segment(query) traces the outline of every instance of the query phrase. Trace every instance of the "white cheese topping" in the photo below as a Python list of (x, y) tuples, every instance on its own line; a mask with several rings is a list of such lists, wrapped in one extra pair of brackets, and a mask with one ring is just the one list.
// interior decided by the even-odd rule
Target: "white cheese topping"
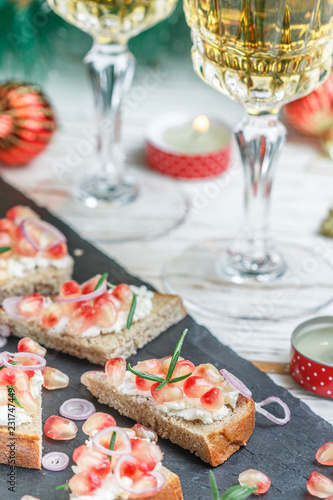
[(135, 382), (132, 377), (131, 373), (127, 370), (124, 381), (117, 387), (118, 392), (128, 395), (135, 396), (138, 401), (147, 402), (156, 408), (155, 409), (170, 416), (175, 416), (180, 417), (187, 421), (199, 420), (205, 424), (211, 424), (216, 421), (221, 420), (232, 413), (231, 409), (236, 407), (239, 392), (234, 390), (231, 386), (226, 383), (224, 383), (221, 387), (225, 395), (225, 403), (223, 407), (214, 412), (209, 412), (202, 407), (199, 399), (185, 397), (180, 401), (175, 401), (159, 404), (154, 399), (149, 391), (139, 391), (136, 387)]
[[(35, 375), (30, 379), (30, 387), (32, 395), (36, 399), (41, 395), (42, 385), (44, 381), (43, 376), (40, 370), (37, 371), (35, 371)], [(9, 422), (14, 422), (13, 416), (15, 416), (15, 428), (25, 423), (28, 423), (32, 421), (32, 418), (27, 414), (23, 408), (15, 407), (15, 413), (10, 413), (11, 417)], [(0, 406), (0, 425), (8, 426), (8, 417), (9, 413), (8, 409), (8, 405)]]
[[(131, 285), (130, 287), (133, 293), (137, 294), (137, 300), (135, 312), (133, 318), (133, 322), (143, 319), (151, 313), (153, 306), (152, 299), (155, 294), (144, 286), (138, 287)], [(80, 337), (94, 337), (100, 335), (114, 332), (119, 334), (127, 324), (128, 311), (119, 311), (117, 320), (112, 327), (102, 329), (97, 326), (92, 326), (81, 334)], [(63, 317), (58, 324), (51, 328), (50, 327), (50, 332), (57, 334), (66, 333), (68, 326), (68, 317)], [(110, 293), (112, 293), (111, 289)]]
[(7, 262), (7, 266), (10, 278), (20, 278), (24, 277), (31, 272), (37, 269), (44, 269), (50, 267), (54, 267), (58, 269), (63, 269), (69, 266), (71, 262), (71, 259), (68, 255), (60, 259), (49, 259), (37, 255), (36, 257), (25, 257), (16, 255), (16, 256), (9, 258)]

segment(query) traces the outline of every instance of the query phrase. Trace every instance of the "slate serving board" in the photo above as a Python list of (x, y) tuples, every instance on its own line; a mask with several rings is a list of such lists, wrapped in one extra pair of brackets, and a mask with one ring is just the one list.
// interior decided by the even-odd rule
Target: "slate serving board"
[[(247, 446), (229, 458), (227, 462), (214, 470), (220, 492), (237, 483), (238, 474), (249, 468), (259, 469), (270, 476), (273, 486), (263, 498), (270, 500), (276, 499), (293, 500), (312, 498), (306, 492), (306, 483), (311, 472), (315, 470), (333, 478), (333, 468), (321, 466), (315, 462), (315, 453), (322, 444), (333, 439), (333, 429), (331, 425), (316, 415), (303, 403), (292, 396), (289, 392), (273, 383), (270, 378), (216, 339), (206, 328), (197, 323), (188, 315), (182, 322), (170, 329), (130, 358), (130, 362), (155, 357), (162, 357), (171, 353), (184, 328), (190, 329), (181, 354), (195, 363), (209, 362), (220, 368), (225, 367), (243, 380), (253, 392), (254, 401), (260, 401), (272, 395), (278, 396), (290, 406), (292, 416), (291, 422), (284, 426), (276, 426), (258, 414), (255, 430)], [(43, 208), (38, 207), (21, 193), (0, 179), (0, 218), (12, 206), (18, 204), (30, 205), (44, 219), (55, 225), (66, 235), (71, 254), (76, 249), (82, 249), (85, 253), (76, 259), (74, 278), (81, 283), (96, 273), (109, 272), (114, 283), (123, 282), (134, 284), (143, 284), (138, 278), (132, 276), (113, 260), (82, 239), (70, 228)], [(73, 357), (49, 350), (47, 357), (48, 364), (65, 372), (70, 378), (70, 386), (65, 390), (43, 392), (43, 423), (51, 414), (57, 414), (62, 401), (74, 397), (81, 397), (92, 401), (98, 411), (110, 412), (116, 419), (118, 426), (133, 426), (133, 421), (119, 415), (116, 411), (97, 403), (85, 387), (80, 384), (80, 377), (83, 371), (102, 368)], [(44, 470), (39, 471), (16, 468), (15, 492), (8, 491), (8, 467), (0, 464), (0, 500), (19, 500), (23, 494), (30, 494), (42, 500), (67, 500), (69, 496), (68, 490), (55, 491), (55, 487), (68, 481), (72, 474), (69, 466), (65, 471), (55, 473)], [(159, 443), (165, 454), (164, 464), (180, 476), (185, 500), (211, 500), (208, 476), (209, 466), (188, 452), (168, 441), (160, 439)], [(57, 442), (44, 438), (44, 454), (54, 450), (65, 451), (71, 457), (73, 450), (85, 441), (86, 436), (81, 432), (82, 422), (77, 422), (79, 431), (74, 441)], [(17, 338), (11, 338), (5, 350), (16, 351)]]

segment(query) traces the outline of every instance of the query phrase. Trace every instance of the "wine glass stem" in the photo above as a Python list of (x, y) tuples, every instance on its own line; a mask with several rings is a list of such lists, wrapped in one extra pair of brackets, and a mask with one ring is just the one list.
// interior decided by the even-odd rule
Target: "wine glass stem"
[(110, 182), (116, 185), (119, 181), (123, 172), (123, 154), (121, 146), (121, 136), (120, 132), (121, 120), (121, 106), (122, 100), (132, 81), (134, 72), (135, 62), (133, 55), (129, 52), (126, 45), (116, 44), (102, 44), (95, 42), (92, 48), (85, 58), (93, 88), (95, 105), (97, 117), (97, 146), (99, 161), (99, 171), (95, 172), (95, 176), (107, 182), (101, 184), (101, 189), (110, 189)]
[(232, 266), (241, 274), (257, 275), (258, 277), (266, 275), (268, 279), (270, 273), (273, 278), (285, 271), (285, 265), (281, 256), (274, 250), (270, 236), (270, 200), (274, 173), (281, 149), (284, 143), (286, 135), (286, 129), (275, 114), (267, 114), (257, 116), (247, 115), (235, 129), (235, 135), (240, 151), (244, 170), (245, 184), (244, 205), (245, 213), (243, 225), (239, 235), (229, 253)]

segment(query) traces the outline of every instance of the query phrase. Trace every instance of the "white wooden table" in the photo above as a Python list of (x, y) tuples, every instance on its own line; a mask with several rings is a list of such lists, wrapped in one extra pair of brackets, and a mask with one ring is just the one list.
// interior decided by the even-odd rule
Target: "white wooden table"
[[(242, 109), (201, 82), (194, 73), (189, 57), (154, 71), (139, 67), (126, 105), (129, 112), (123, 122), (123, 134), (128, 164), (136, 168), (145, 168), (143, 158), (144, 131), (148, 122), (153, 116), (173, 109), (196, 110), (200, 113), (219, 115), (231, 128), (242, 117)], [(195, 206), (199, 195), (204, 201), (199, 209), (193, 211), (184, 225), (166, 236), (154, 241), (98, 245), (107, 253), (116, 259), (132, 273), (138, 275), (163, 291), (162, 269), (167, 257), (204, 238), (234, 234), (240, 222), (242, 210), (242, 181), (241, 168), (238, 175), (227, 175), (225, 185), (214, 199), (202, 198), (208, 182), (213, 181), (181, 183), (181, 187), (187, 191)], [(314, 173), (313, 165), (322, 165), (318, 142), (290, 132), (287, 144), (282, 154), (273, 192), (273, 230), (276, 237), (292, 237), (303, 243), (310, 245), (315, 241), (320, 222), (333, 204), (333, 163), (326, 168), (326, 173)], [(74, 150), (80, 140), (85, 138), (84, 132), (93, 128), (92, 96), (83, 65), (79, 60), (69, 67), (65, 67), (62, 74), (53, 72), (46, 90), (57, 110), (60, 123), (60, 131), (46, 153), (39, 158), (29, 168), (15, 169), (1, 168), (0, 172), (6, 180), (27, 193), (41, 180), (55, 177), (54, 166), (56, 161), (62, 162), (67, 153)], [(287, 363), (289, 359), (291, 333), (298, 321), (274, 324), (264, 323), (254, 325), (245, 340), (242, 335), (242, 326), (236, 322), (226, 324), (195, 314), (196, 320), (205, 325), (223, 342), (229, 345), (245, 358), (253, 360)], [(282, 385), (304, 401), (318, 414), (333, 423), (333, 401), (311, 395), (296, 385), (289, 375), (271, 375), (276, 383)], [(74, 215), (58, 206), (52, 210), (69, 222), (74, 222)], [(323, 312), (333, 315), (333, 305)], [(326, 244), (333, 247), (333, 241), (325, 240)], [(234, 162), (240, 162), (235, 150)], [(146, 89), (147, 75), (150, 86)], [(161, 176), (160, 183), (166, 182)]]

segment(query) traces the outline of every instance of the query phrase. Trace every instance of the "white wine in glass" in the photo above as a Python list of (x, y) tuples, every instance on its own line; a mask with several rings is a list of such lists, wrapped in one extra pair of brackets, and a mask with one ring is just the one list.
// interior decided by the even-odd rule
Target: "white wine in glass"
[[(270, 198), (275, 168), (286, 134), (285, 128), (278, 118), (279, 111), (283, 105), (309, 93), (324, 81), (331, 71), (333, 42), (333, 4), (331, 0), (184, 0), (185, 15), (191, 30), (193, 43), (192, 56), (194, 69), (203, 80), (215, 89), (242, 104), (247, 113), (235, 132), (244, 168), (245, 188), (245, 211), (244, 222), (236, 239), (207, 241), (188, 250), (168, 263), (165, 276), (168, 287), (182, 295), (189, 304), (201, 311), (229, 319), (281, 320), (315, 312), (333, 299), (333, 270), (323, 248), (317, 251), (292, 244), (275, 246), (270, 235), (269, 224)], [(310, 272), (309, 261), (315, 262)]]
[(83, 176), (74, 186), (74, 195), (87, 207), (101, 209), (92, 220), (84, 214), (84, 225), (89, 228), (84, 232), (91, 237), (108, 241), (128, 241), (138, 239), (149, 239), (164, 234), (184, 221), (188, 208), (187, 202), (174, 185), (155, 186), (153, 178), (140, 185), (125, 171), (120, 137), (121, 109), (123, 98), (131, 84), (134, 72), (135, 60), (127, 46), (128, 40), (170, 16), (178, 0), (49, 0), (50, 7), (64, 19), (92, 36), (94, 41), (92, 48), (85, 58), (93, 88), (97, 119), (97, 141), (98, 163), (90, 174)]

